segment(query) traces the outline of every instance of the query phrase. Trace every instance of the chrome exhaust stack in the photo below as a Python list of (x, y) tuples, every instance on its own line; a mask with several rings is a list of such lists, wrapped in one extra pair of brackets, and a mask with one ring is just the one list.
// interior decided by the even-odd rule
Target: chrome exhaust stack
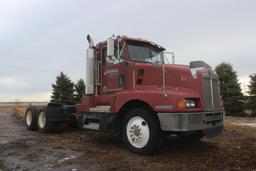
[(94, 95), (95, 93), (95, 69), (96, 71), (95, 64), (95, 49), (93, 41), (90, 35), (87, 35), (87, 39), (89, 44), (89, 48), (87, 49), (87, 53), (85, 63), (86, 70), (85, 71), (85, 87), (86, 85), (85, 94), (88, 95)]

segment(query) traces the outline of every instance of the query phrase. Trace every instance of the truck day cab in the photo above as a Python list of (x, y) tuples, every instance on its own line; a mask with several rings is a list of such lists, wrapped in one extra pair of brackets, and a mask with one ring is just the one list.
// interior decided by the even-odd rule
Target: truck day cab
[(86, 91), (81, 104), (74, 105), (70, 105), (58, 103), (50, 103), (44, 107), (30, 106), (27, 110), (25, 117), (27, 128), (31, 130), (37, 129), (41, 132), (45, 133), (53, 131), (55, 126), (64, 122), (72, 122), (76, 121), (80, 128), (119, 133), (122, 137), (125, 146), (132, 152), (143, 154), (149, 154), (154, 152), (158, 149), (163, 133), (168, 134), (176, 134), (186, 140), (198, 141), (204, 136), (211, 137), (223, 132), (223, 120), (224, 112), (221, 105), (218, 78), (209, 65), (201, 61), (190, 62), (190, 66), (171, 64), (165, 63), (164, 56), (165, 49), (159, 45), (143, 39), (135, 39), (124, 36), (112, 37), (104, 41), (99, 43), (95, 46), (90, 36), (88, 35), (89, 48), (87, 49), (86, 64), (86, 75), (85, 79), (86, 87)]

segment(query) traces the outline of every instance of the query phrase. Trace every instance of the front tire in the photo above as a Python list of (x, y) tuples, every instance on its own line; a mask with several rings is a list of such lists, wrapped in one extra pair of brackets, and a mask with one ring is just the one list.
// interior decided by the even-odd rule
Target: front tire
[(37, 122), (37, 127), (39, 132), (44, 133), (49, 133), (53, 131), (53, 123), (52, 123), (48, 120), (46, 111), (45, 109), (41, 109), (39, 112)]
[(161, 136), (161, 131), (160, 129), (158, 120), (154, 113), (148, 110), (141, 108), (136, 108), (131, 110), (125, 115), (125, 116), (122, 123), (122, 134), (125, 146), (127, 147), (129, 151), (136, 153), (143, 154), (149, 154), (153, 153), (157, 151), (162, 137)]

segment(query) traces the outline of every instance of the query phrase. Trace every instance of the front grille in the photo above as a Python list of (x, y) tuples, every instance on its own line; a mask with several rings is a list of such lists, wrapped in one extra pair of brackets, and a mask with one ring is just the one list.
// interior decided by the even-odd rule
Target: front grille
[(213, 74), (209, 75), (210, 74), (205, 74), (203, 77), (203, 86), (204, 98), (205, 110), (207, 111), (218, 110), (220, 109), (220, 105), (219, 100), (220, 102), (220, 97), (219, 86), (218, 79), (217, 75)]

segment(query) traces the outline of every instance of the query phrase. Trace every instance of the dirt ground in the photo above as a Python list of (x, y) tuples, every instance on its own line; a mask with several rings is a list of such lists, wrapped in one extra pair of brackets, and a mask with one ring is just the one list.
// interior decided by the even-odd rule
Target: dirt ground
[(41, 134), (35, 131), (30, 131), (26, 130), (24, 122), (20, 117), (24, 109), (15, 110), (3, 107), (0, 111), (0, 171), (16, 170), (20, 171), (35, 170), (55, 170), (59, 171), (98, 170), (256, 170), (256, 126), (256, 118), (249, 118), (227, 117), (225, 121), (225, 130), (223, 134), (215, 138), (209, 139), (203, 139), (200, 143), (192, 145), (183, 143), (176, 137), (166, 137), (159, 153), (152, 156), (146, 156), (134, 154), (127, 151), (117, 137), (111, 134), (107, 134), (89, 131), (84, 131), (70, 130), (55, 134)]

